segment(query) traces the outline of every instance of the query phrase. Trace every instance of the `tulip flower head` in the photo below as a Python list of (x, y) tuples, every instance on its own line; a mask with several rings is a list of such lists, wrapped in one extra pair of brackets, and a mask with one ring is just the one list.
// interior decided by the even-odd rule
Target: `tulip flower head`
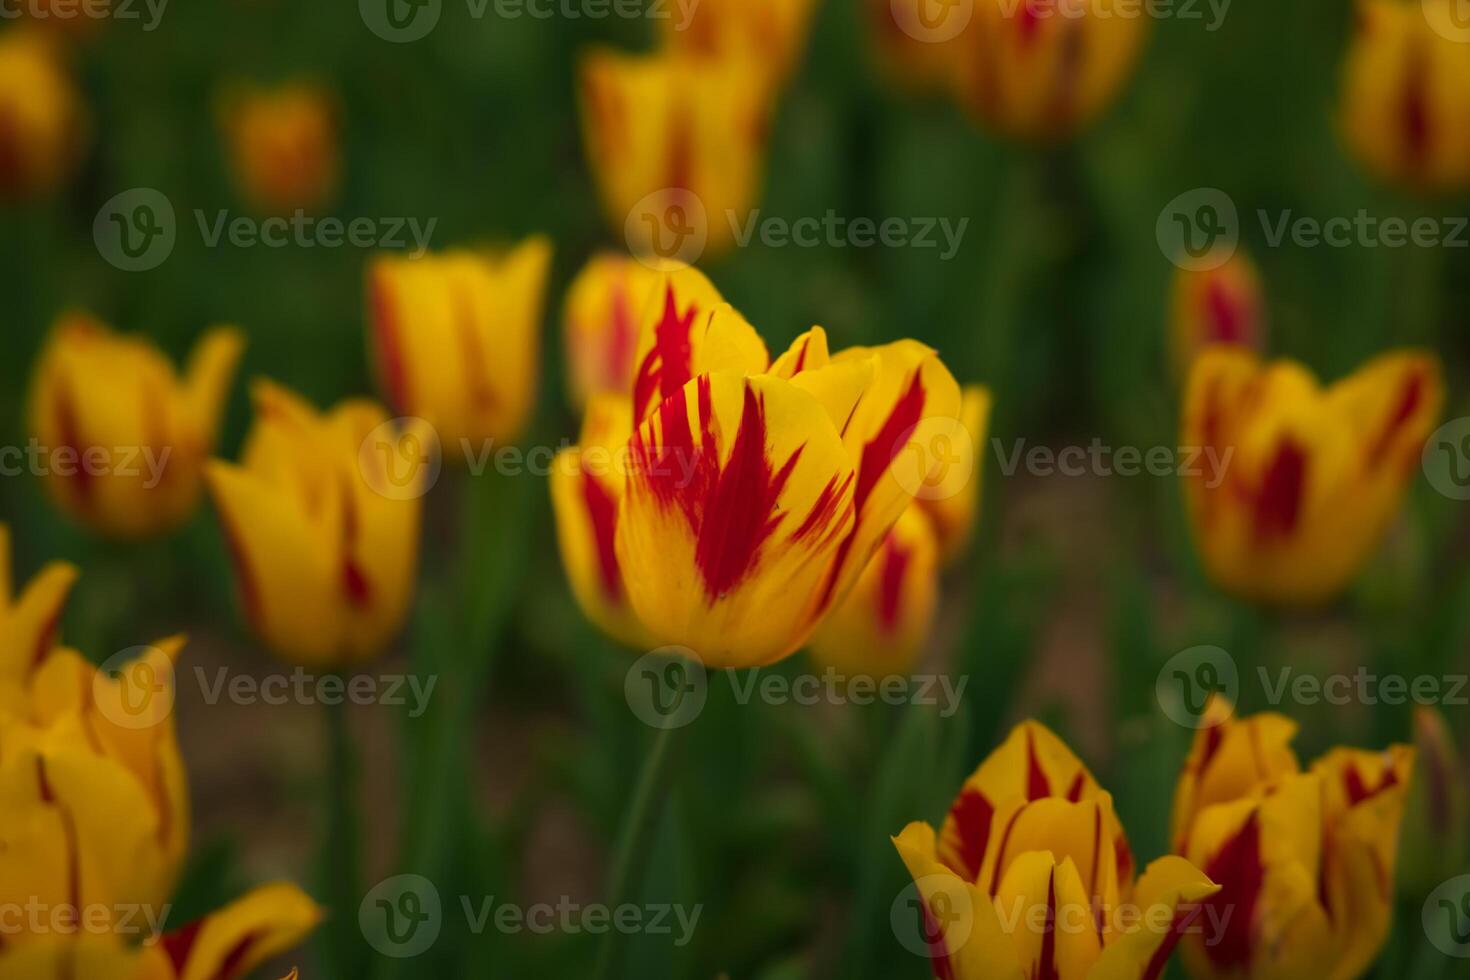
[(1357, 29), (1344, 65), (1340, 105), (1340, 127), (1347, 147), (1364, 167), (1379, 177), (1419, 192), (1448, 192), (1470, 187), (1470, 130), (1463, 121), (1470, 107), (1470, 36), (1456, 12), (1456, 0), (1426, 0), (1422, 3), (1393, 0), (1358, 0)]
[(569, 393), (575, 407), (582, 408), (594, 395), (613, 394), (626, 397), (632, 386), (634, 357), (642, 313), (658, 279), (657, 271), (645, 263), (626, 255), (608, 252), (594, 256), (576, 277), (568, 291), (563, 318)]
[(1205, 350), (1194, 362), (1185, 400), (1181, 445), (1200, 448), (1220, 461), (1222, 473), (1186, 475), (1185, 491), (1196, 544), (1210, 576), (1221, 586), (1249, 600), (1308, 605), (1327, 601), (1345, 587), (1376, 548), (1399, 507), (1409, 479), (1418, 467), (1425, 440), (1438, 421), (1443, 395), (1438, 361), (1430, 354), (1407, 351), (1380, 355), (1349, 377), (1323, 389), (1303, 366), (1291, 361), (1264, 363), (1245, 349), (1219, 346)]
[(83, 131), (83, 110), (77, 88), (52, 39), (32, 30), (9, 30), (0, 36), (0, 199), (20, 198), (52, 191), (71, 174), (81, 147)]
[(30, 402), (30, 433), (45, 454), (35, 460), (49, 495), (66, 514), (109, 538), (135, 539), (159, 535), (175, 529), (193, 516), (200, 495), (204, 462), (213, 451), (225, 401), (244, 345), (243, 336), (232, 327), (210, 329), (194, 348), (182, 379), (160, 351), (142, 337), (117, 335), (89, 315), (72, 312), (59, 318), (34, 370)]
[(408, 458), (409, 448), (430, 444), (431, 436), (417, 423), (402, 431), (394, 429), (382, 407), (364, 400), (344, 401), (325, 415), (279, 385), (261, 380), (252, 391), (257, 416), (238, 465), (215, 461), (208, 466), (208, 483), (234, 564), (246, 620), (267, 646), (284, 659), (315, 669), (334, 669), (375, 658), (401, 628), (411, 605), (419, 546), (421, 499), (430, 470), (425, 461)]
[(1193, 976), (1204, 979), (1316, 976), (1331, 980), (1353, 980), (1367, 972), (1385, 941), (1390, 926), (1399, 831), (1415, 753), (1405, 745), (1378, 752), (1334, 749), (1304, 772), (1290, 747), (1297, 726), (1276, 713), (1234, 719), (1228, 702), (1212, 701), (1177, 786), (1173, 814), (1174, 851), (1203, 869), (1222, 889), (1205, 904), (1232, 914), (1222, 934), (1210, 942), (1188, 936), (1184, 954)]
[(662, 20), (663, 35), (668, 45), (697, 55), (716, 56), (737, 56), (767, 64), (775, 82), (783, 82), (796, 70), (819, 0), (698, 0), (686, 17), (676, 13)]
[(298, 210), (315, 211), (329, 204), (337, 191), (341, 168), (336, 103), (330, 91), (309, 82), (292, 82), (273, 87), (242, 85), (226, 92), (220, 100), (220, 122), (227, 153), (238, 185), (255, 208), (267, 214), (289, 214)]
[(1237, 345), (1255, 351), (1263, 350), (1266, 330), (1266, 306), (1259, 274), (1254, 263), (1242, 249), (1237, 249), (1217, 266), (1213, 260), (1206, 260), (1198, 270), (1179, 268), (1175, 275), (1171, 306), (1171, 358), (1177, 380), (1186, 379), (1194, 360), (1205, 348), (1217, 344)]
[(370, 344), (386, 399), (396, 412), (428, 421), (453, 459), (481, 453), (485, 443), (511, 443), (520, 437), (533, 411), (539, 373), (542, 313), (553, 248), (544, 236), (535, 236), (505, 252), (454, 251), (415, 258), (379, 257), (369, 271)]
[(922, 906), (924, 933), (936, 979), (989, 980), (1049, 977), (1061, 980), (1157, 980), (1180, 937), (1197, 920), (1198, 904), (1219, 889), (1190, 863), (1174, 856), (1157, 860), (1135, 881), (1134, 860), (1110, 796), (1059, 738), (1034, 721), (1015, 728), (1003, 745), (983, 762), (961, 788), (938, 834), (929, 823), (911, 822), (893, 842), (913, 878)]

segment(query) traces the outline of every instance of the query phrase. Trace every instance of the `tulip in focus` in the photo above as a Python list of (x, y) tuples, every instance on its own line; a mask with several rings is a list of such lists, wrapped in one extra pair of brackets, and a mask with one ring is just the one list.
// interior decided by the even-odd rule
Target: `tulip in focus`
[(52, 191), (71, 174), (80, 151), (83, 131), (83, 111), (78, 90), (53, 40), (36, 31), (15, 29), (0, 34), (0, 200), (21, 198)]
[(419, 425), (396, 431), (382, 407), (365, 400), (347, 400), (323, 415), (293, 393), (263, 380), (252, 388), (256, 419), (238, 465), (217, 461), (208, 464), (207, 479), (223, 531), (234, 559), (239, 594), (248, 622), (273, 653), (312, 669), (336, 669), (375, 658), (402, 628), (412, 601), (419, 543), (422, 493), (426, 492), (432, 461), (421, 454), (433, 437)]
[(441, 443), (457, 458), (481, 454), (485, 443), (511, 443), (520, 437), (533, 412), (539, 374), (542, 312), (553, 247), (544, 236), (535, 236), (505, 252), (454, 251), (416, 258), (381, 256), (369, 270), (370, 344), (385, 398), (396, 412), (421, 418), (433, 427)]
[(1197, 269), (1180, 268), (1174, 276), (1171, 307), (1171, 357), (1177, 379), (1186, 379), (1194, 360), (1205, 348), (1217, 344), (1237, 345), (1256, 351), (1263, 350), (1266, 328), (1266, 305), (1259, 274), (1255, 265), (1243, 249), (1237, 249), (1219, 265), (1209, 258)]
[(300, 210), (310, 212), (326, 207), (336, 195), (341, 169), (336, 102), (329, 91), (311, 82), (292, 82), (273, 87), (241, 86), (226, 93), (221, 99), (220, 122), (229, 161), (242, 192), (259, 211), (270, 214), (289, 214)]
[(1058, 980), (1157, 980), (1181, 935), (1203, 925), (1197, 905), (1219, 889), (1190, 863), (1177, 857), (1161, 857), (1135, 881), (1134, 859), (1110, 797), (1060, 739), (1035, 721), (1014, 728), (1005, 743), (982, 763), (961, 788), (938, 834), (929, 823), (911, 822), (893, 842), (913, 878), (921, 903), (921, 929), (931, 956), (933, 975), (941, 980), (1018, 980), (1037, 977)]
[(1221, 587), (1253, 601), (1305, 605), (1326, 602), (1343, 589), (1373, 553), (1398, 510), (1409, 478), (1418, 470), (1424, 442), (1437, 423), (1443, 398), (1439, 362), (1430, 354), (1403, 350), (1379, 356), (1348, 377), (1324, 389), (1302, 365), (1287, 360), (1264, 363), (1246, 349), (1218, 346), (1206, 350), (1195, 360), (1185, 399), (1181, 446), (1199, 447), (1220, 462), (1185, 477), (1185, 490), (1196, 544), (1209, 574)]
[(1149, 32), (1148, 17), (1124, 0), (975, 0), (973, 18), (959, 38), (957, 83), (960, 102), (985, 125), (1007, 136), (1033, 141), (1065, 139), (1087, 126), (1112, 104), (1133, 73)]
[(1341, 130), (1347, 147), (1367, 169), (1379, 177), (1417, 191), (1450, 192), (1470, 187), (1470, 129), (1464, 121), (1470, 109), (1470, 30), (1459, 13), (1458, 0), (1425, 0), (1421, 3), (1396, 0), (1358, 0), (1357, 29), (1344, 65), (1339, 112)]
[(1420, 705), (1414, 712), (1415, 765), (1402, 834), (1402, 876), (1406, 897), (1415, 900), (1430, 892), (1444, 880), (1446, 869), (1463, 868), (1470, 857), (1470, 776), (1456, 747), (1453, 733), (1441, 712), (1434, 708)]
[(34, 459), (49, 495), (72, 518), (111, 538), (136, 539), (164, 534), (187, 522), (198, 506), (204, 463), (214, 448), (224, 405), (245, 341), (234, 327), (214, 327), (196, 344), (182, 377), (156, 347), (142, 337), (118, 335), (87, 314), (69, 313), (57, 322), (35, 368), (30, 398), (30, 434), (43, 452)]
[(698, 55), (737, 56), (758, 61), (768, 66), (776, 83), (784, 82), (795, 71), (805, 45), (819, 0), (698, 0), (686, 18), (675, 4), (669, 16), (661, 21), (664, 38), (670, 47)]
[(626, 255), (608, 252), (594, 256), (571, 283), (565, 303), (564, 327), (569, 393), (574, 405), (580, 408), (597, 395), (614, 394), (626, 397), (632, 386), (634, 354), (644, 307), (659, 279), (656, 271), (643, 262)]
[(1210, 704), (1176, 789), (1173, 819), (1174, 850), (1202, 869), (1222, 887), (1207, 903), (1205, 912), (1231, 913), (1222, 935), (1209, 943), (1196, 936), (1186, 938), (1184, 954), (1192, 975), (1200, 980), (1298, 977), (1349, 980), (1365, 975), (1379, 954), (1390, 928), (1400, 824), (1414, 765), (1414, 749), (1397, 745), (1380, 752), (1336, 748), (1303, 772), (1290, 745), (1298, 729), (1288, 718), (1270, 713), (1235, 720), (1229, 703), (1217, 698)]

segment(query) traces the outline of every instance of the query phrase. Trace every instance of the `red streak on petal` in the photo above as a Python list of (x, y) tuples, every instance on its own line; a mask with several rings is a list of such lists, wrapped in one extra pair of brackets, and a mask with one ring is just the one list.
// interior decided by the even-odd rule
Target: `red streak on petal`
[(1430, 155), (1432, 139), (1429, 104), (1429, 82), (1427, 74), (1427, 61), (1418, 50), (1411, 50), (1406, 53), (1404, 86), (1400, 105), (1402, 132), (1405, 153), (1411, 166), (1418, 170), (1426, 164)]
[(1085, 772), (1079, 771), (1068, 790), (1065, 798), (1070, 802), (1076, 803), (1080, 801), (1085, 784)]
[(246, 621), (258, 631), (264, 622), (261, 592), (247, 560), (242, 538), (231, 520), (222, 508), (217, 508), (221, 528), (230, 557), (236, 573), (237, 586)]
[(792, 372), (793, 377), (801, 373), (804, 369), (807, 356), (810, 345), (810, 336), (808, 335), (803, 341), (802, 346)]
[(493, 410), (497, 401), (492, 380), (488, 372), (488, 361), (477, 324), (473, 299), (462, 285), (455, 288), (455, 328), (464, 380), (474, 411), (482, 415)]
[(1120, 833), (1114, 844), (1115, 855), (1119, 881), (1124, 882), (1132, 880), (1135, 865), (1132, 850), (1125, 837)]
[(682, 316), (678, 310), (674, 290), (671, 284), (666, 289), (663, 314), (655, 328), (654, 345), (640, 365), (634, 388), (634, 421), (642, 419), (656, 398), (661, 401), (678, 393), (692, 377), (692, 345), (690, 330), (700, 311), (693, 304)]
[(1385, 763), (1384, 770), (1379, 785), (1375, 788), (1369, 788), (1355, 765), (1349, 763), (1344, 774), (1345, 788), (1349, 805), (1354, 806), (1371, 799), (1398, 785), (1398, 777), (1391, 764)]
[(614, 605), (622, 605), (623, 595), (620, 569), (616, 553), (615, 542), (617, 515), (617, 501), (596, 477), (590, 474), (584, 474), (582, 480), (584, 501), (592, 528), (596, 546), (602, 591), (606, 600)]
[(1141, 975), (1140, 980), (1160, 980), (1170, 957), (1182, 937), (1199, 915), (1202, 907), (1198, 905), (1177, 910), (1169, 933), (1154, 952)]
[(355, 554), (359, 533), (357, 509), (350, 486), (345, 486), (343, 492), (342, 586), (349, 602), (355, 608), (361, 609), (369, 605), (372, 597), (370, 583), (357, 560)]
[(1018, 14), (1017, 22), (1019, 36), (1023, 46), (1028, 46), (1034, 41), (1040, 30), (1041, 15), (1037, 8), (1036, 0), (1026, 0), (1021, 4)]
[(1253, 812), (1237, 834), (1225, 843), (1204, 869), (1206, 876), (1221, 886), (1221, 890), (1206, 900), (1207, 904), (1218, 910), (1225, 925), (1218, 942), (1204, 945), (1205, 953), (1214, 965), (1224, 971), (1249, 969), (1253, 951), (1253, 926), (1264, 883), (1258, 812)]
[(923, 908), (925, 939), (934, 938), (927, 943), (930, 951), (931, 969), (935, 980), (960, 980), (949, 954), (946, 935), (942, 925), (933, 914), (925, 901), (921, 897), (920, 902)]
[(855, 503), (859, 514), (881, 476), (886, 472), (905, 444), (913, 428), (922, 420), (926, 397), (920, 372), (916, 370), (908, 387), (895, 404), (881, 429), (863, 448), (856, 487)]
[[(161, 941), (164, 950), (178, 975), (182, 976), (206, 919), (199, 919), (164, 935)], [(237, 977), (251, 947), (264, 936), (246, 935), (234, 946), (221, 962), (218, 971), (210, 975), (208, 980), (233, 980)]]
[(75, 489), (80, 505), (88, 508), (92, 502), (94, 485), (92, 476), (83, 458), (87, 448), (82, 445), (75, 402), (68, 382), (63, 381), (57, 384), (54, 406), (61, 450), (67, 450), (72, 455), (74, 464), (64, 476)]
[(880, 629), (883, 633), (891, 635), (898, 626), (905, 577), (913, 556), (912, 549), (900, 543), (890, 533), (880, 554), (881, 567), (878, 621)]
[(1006, 866), (1006, 850), (1015, 825), (1021, 814), (1027, 809), (1023, 805), (1013, 813), (1000, 840), (996, 861), (989, 890), (992, 898), (997, 895), (1002, 874)]
[(387, 400), (396, 411), (406, 411), (410, 396), (406, 367), (400, 334), (391, 293), (384, 276), (380, 274), (375, 277), (372, 292), (373, 328), (382, 380)]
[(1038, 963), (1031, 975), (1033, 980), (1061, 980), (1056, 961), (1056, 925), (1055, 867), (1049, 876), (1046, 924)]
[(950, 813), (958, 839), (959, 857), (965, 867), (956, 869), (968, 880), (977, 879), (983, 863), (995, 814), (995, 808), (986, 797), (976, 789), (966, 788), (952, 806)]
[(1242, 297), (1233, 295), (1225, 283), (1217, 278), (1208, 282), (1204, 298), (1207, 324), (1207, 335), (1203, 339), (1205, 343), (1231, 343), (1244, 344), (1251, 342), (1249, 314), (1240, 301)]
[(1274, 458), (1267, 468), (1255, 499), (1254, 514), (1254, 532), (1258, 542), (1267, 543), (1287, 538), (1293, 533), (1299, 521), (1304, 487), (1307, 471), (1307, 454), (1291, 437), (1282, 437)]
[(814, 539), (823, 544), (829, 534), (841, 528), (844, 518), (852, 509), (852, 502), (848, 492), (853, 483), (854, 475), (850, 473), (840, 484), (836, 475), (828, 481), (806, 518), (792, 535), (793, 542)]
[(1422, 402), (1425, 380), (1422, 372), (1416, 371), (1406, 378), (1392, 413), (1386, 421), (1384, 427), (1375, 440), (1369, 452), (1369, 465), (1375, 466), (1383, 462), (1394, 442), (1395, 438), (1403, 427), (1414, 415)]
[(46, 659), (47, 655), (55, 645), (59, 629), (62, 613), (62, 609), (57, 609), (48, 619), (44, 625), (38, 637), (35, 650), (33, 651), (32, 668), (38, 667)]
[(670, 140), (668, 148), (668, 172), (665, 187), (677, 191), (692, 192), (692, 179), (694, 163), (694, 140), (693, 125), (686, 107), (681, 104), (675, 105), (670, 123)]
[(1027, 794), (1028, 801), (1034, 801), (1050, 797), (1052, 793), (1049, 781), (1041, 766), (1036, 750), (1034, 731), (1028, 728), (1027, 733), (1027, 775), (1028, 779)]

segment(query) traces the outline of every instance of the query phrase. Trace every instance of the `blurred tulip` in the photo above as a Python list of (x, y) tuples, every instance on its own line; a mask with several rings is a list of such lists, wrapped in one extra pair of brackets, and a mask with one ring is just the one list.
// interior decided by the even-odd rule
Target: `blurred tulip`
[(20, 198), (52, 191), (70, 175), (80, 154), (83, 132), (83, 110), (77, 88), (53, 41), (33, 30), (10, 30), (0, 35), (0, 199)]
[(842, 675), (883, 677), (906, 674), (918, 658), (931, 633), (938, 596), (938, 545), (930, 520), (918, 506), (911, 506), (893, 527), (863, 571), (849, 597), (826, 617), (811, 640), (811, 655), (821, 665), (831, 667)]
[(68, 515), (106, 536), (136, 540), (176, 529), (194, 514), (200, 495), (202, 468), (215, 443), (225, 402), (245, 340), (233, 327), (211, 328), (195, 346), (182, 379), (158, 349), (142, 337), (117, 335), (88, 314), (69, 313), (60, 318), (37, 362), (30, 397), (30, 433), (45, 455), (36, 457), (48, 494)]
[(1188, 378), (1190, 368), (1200, 352), (1215, 344), (1237, 345), (1256, 351), (1263, 350), (1266, 327), (1266, 305), (1260, 278), (1255, 265), (1243, 249), (1237, 249), (1219, 266), (1197, 270), (1179, 268), (1175, 275), (1172, 294), (1171, 353), (1176, 379)]
[(336, 100), (328, 89), (310, 82), (291, 82), (272, 87), (241, 85), (226, 91), (220, 101), (220, 122), (228, 156), (240, 188), (256, 209), (269, 214), (289, 214), (298, 210), (315, 211), (329, 204), (337, 192), (341, 169)]
[(580, 408), (597, 395), (614, 393), (625, 397), (631, 389), (634, 356), (643, 309), (659, 279), (655, 270), (642, 262), (620, 253), (603, 253), (593, 257), (570, 285), (563, 314), (569, 391), (573, 404)]
[(409, 610), (414, 588), (420, 532), (421, 500), (431, 473), (431, 460), (413, 455), (415, 448), (429, 445), (432, 437), (418, 425), (395, 431), (382, 407), (365, 400), (349, 400), (322, 415), (293, 393), (264, 380), (253, 386), (256, 420), (238, 465), (210, 462), (206, 476), (234, 562), (242, 602), (249, 624), (278, 656), (314, 669), (335, 669), (376, 658), (401, 628)]
[(1409, 898), (1416, 901), (1443, 881), (1447, 869), (1463, 868), (1470, 857), (1470, 776), (1456, 747), (1453, 734), (1439, 710), (1419, 705), (1414, 714), (1415, 769), (1401, 838), (1403, 871), (1401, 877)]
[(963, 18), (965, 6), (957, 3), (946, 6), (933, 0), (866, 0), (871, 43), (880, 68), (887, 80), (902, 89), (921, 94), (950, 93), (958, 83), (963, 48), (962, 22), (947, 23), (948, 17)]
[(1459, 0), (1425, 0), (1421, 3), (1396, 0), (1358, 0), (1357, 29), (1344, 65), (1340, 106), (1340, 124), (1347, 147), (1365, 167), (1379, 177), (1421, 191), (1452, 191), (1470, 187), (1470, 129), (1463, 121), (1470, 112), (1470, 34), (1456, 12)]
[(1443, 396), (1439, 362), (1430, 354), (1402, 350), (1377, 357), (1349, 377), (1323, 389), (1305, 368), (1291, 360), (1263, 363), (1245, 349), (1219, 346), (1205, 350), (1195, 361), (1185, 399), (1181, 445), (1203, 450), (1202, 462), (1184, 481), (1196, 546), (1211, 577), (1222, 587), (1251, 600), (1307, 605), (1326, 601), (1343, 589), (1371, 555), (1398, 510), (1409, 478), (1418, 470), (1425, 439), (1438, 422)]
[(533, 412), (539, 374), (543, 306), (553, 247), (544, 236), (534, 236), (504, 253), (457, 251), (417, 258), (379, 257), (369, 271), (370, 344), (386, 398), (396, 412), (425, 419), (454, 458), (482, 453), (486, 442), (512, 443), (520, 437)]
[(137, 944), (138, 933), (163, 924), (188, 845), (190, 821), (186, 780), (172, 719), (174, 663), (184, 642), (176, 637), (150, 647), (115, 676), (101, 673), (74, 650), (53, 650), (26, 679), (0, 678), (0, 757), (0, 901), (17, 908), (40, 906), (43, 916), (12, 918), (0, 949), (0, 976), (42, 980), (65, 980), (76, 977), (154, 980), (239, 977), (265, 959), (296, 945), (321, 919), (316, 905), (293, 885), (271, 884), (199, 922)]
[(973, 18), (959, 38), (957, 82), (960, 101), (984, 124), (1008, 136), (1034, 141), (1064, 139), (1084, 128), (1111, 105), (1133, 73), (1149, 32), (1148, 18), (1126, 0), (975, 0)]
[[(951, 432), (941, 425), (924, 434), (930, 443), (927, 448), (939, 466), (925, 492), (921, 492), (917, 503), (932, 521), (944, 565), (952, 565), (964, 554), (971, 541), (981, 502), (983, 483), (983, 464), (986, 456), (992, 398), (989, 388), (969, 384), (963, 389), (961, 411), (958, 421), (962, 429)], [(961, 439), (968, 439), (968, 447), (954, 446)]]
[(923, 932), (931, 953), (934, 977), (946, 980), (994, 980), (1025, 977), (1069, 980), (1152, 980), (1159, 977), (1197, 903), (1219, 890), (1195, 867), (1175, 856), (1156, 860), (1135, 883), (1133, 857), (1109, 796), (1061, 740), (1037, 722), (1025, 722), (975, 770), (955, 800), (938, 836), (928, 823), (912, 822), (893, 840), (913, 879), (922, 903)]
[(714, 256), (731, 249), (756, 200), (765, 156), (770, 112), (770, 86), (757, 59), (738, 57), (700, 57), (673, 49), (650, 55), (629, 55), (598, 49), (585, 56), (581, 65), (581, 112), (586, 149), (608, 218), (627, 238), (630, 249), (641, 257), (678, 258), (693, 262), (702, 253)]
[(733, 55), (755, 60), (767, 66), (775, 83), (782, 83), (794, 72), (803, 52), (819, 0), (700, 0), (691, 6), (687, 17), (676, 11), (661, 21), (664, 38), (670, 47), (701, 55)]
[(1399, 831), (1415, 752), (1405, 745), (1379, 752), (1335, 748), (1304, 773), (1290, 747), (1297, 725), (1276, 713), (1235, 720), (1226, 701), (1213, 701), (1179, 780), (1174, 806), (1174, 848), (1222, 886), (1206, 903), (1205, 913), (1223, 923), (1223, 932), (1211, 942), (1194, 935), (1185, 940), (1185, 958), (1192, 975), (1202, 980), (1246, 978), (1321, 977), (1325, 980), (1351, 980), (1364, 974), (1376, 958), (1389, 932)]

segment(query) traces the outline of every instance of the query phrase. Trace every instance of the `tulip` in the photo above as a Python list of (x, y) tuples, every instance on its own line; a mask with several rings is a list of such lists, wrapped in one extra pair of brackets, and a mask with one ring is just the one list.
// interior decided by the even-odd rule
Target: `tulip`
[(929, 0), (866, 0), (871, 44), (880, 69), (888, 81), (901, 88), (917, 94), (944, 94), (954, 89), (958, 81), (963, 50), (963, 29), (968, 23), (965, 4), (959, 3), (946, 5)]
[(957, 82), (960, 101), (984, 124), (1008, 136), (1035, 141), (1067, 138), (1095, 120), (1114, 100), (1134, 70), (1148, 33), (1147, 18), (1091, 0), (975, 0), (973, 18), (957, 41), (959, 46)]
[(183, 378), (154, 346), (141, 337), (119, 336), (87, 314), (69, 313), (60, 318), (36, 364), (30, 402), (30, 432), (43, 454), (35, 459), (49, 495), (66, 514), (109, 538), (136, 539), (159, 535), (177, 528), (193, 515), (200, 497), (203, 466), (215, 443), (225, 400), (245, 341), (234, 327), (213, 328), (196, 344)]
[(775, 83), (784, 82), (795, 70), (806, 42), (818, 0), (700, 0), (685, 17), (676, 13), (662, 20), (663, 35), (669, 45), (695, 54), (737, 56), (758, 61), (767, 66)]
[(1455, 13), (1457, 0), (1426, 0), (1422, 3), (1402, 3), (1395, 0), (1360, 0), (1357, 6), (1357, 29), (1344, 64), (1340, 104), (1340, 127), (1346, 145), (1364, 167), (1381, 178), (1420, 191), (1449, 192), (1470, 186), (1470, 131), (1462, 122), (1470, 110), (1470, 64), (1464, 42), (1470, 39)]
[(482, 452), (478, 443), (515, 441), (522, 433), (533, 410), (539, 366), (542, 311), (553, 247), (545, 237), (535, 236), (504, 253), (456, 251), (416, 258), (381, 257), (370, 267), (370, 343), (387, 400), (396, 412), (421, 418), (431, 425), (452, 454), (462, 458)]
[(1414, 726), (1416, 762), (1401, 839), (1403, 848), (1403, 880), (1409, 897), (1415, 900), (1433, 890), (1444, 878), (1446, 869), (1464, 867), (1470, 855), (1470, 779), (1444, 716), (1434, 708), (1419, 706), (1414, 711)]
[(588, 54), (581, 63), (581, 105), (584, 142), (605, 209), (614, 227), (625, 234), (632, 250), (641, 257), (695, 260), (703, 250), (715, 256), (736, 244), (735, 230), (747, 221), (757, 195), (766, 147), (771, 101), (765, 70), (756, 59), (737, 57), (700, 57), (670, 48), (657, 54), (634, 56), (599, 49)]
[(23, 686), (37, 665), (43, 662), (56, 643), (64, 605), (78, 574), (76, 567), (64, 562), (50, 562), (17, 596), (12, 572), (10, 531), (8, 525), (0, 524), (0, 712), (5, 709), (5, 691)]
[(32, 30), (11, 30), (0, 36), (0, 198), (20, 198), (52, 191), (71, 173), (81, 148), (83, 129), (83, 110), (76, 86), (51, 40)]
[(1343, 589), (1374, 551), (1399, 507), (1410, 476), (1418, 469), (1425, 440), (1437, 423), (1443, 396), (1438, 361), (1430, 354), (1403, 350), (1377, 357), (1349, 377), (1323, 389), (1304, 367), (1290, 360), (1263, 364), (1249, 350), (1214, 346), (1196, 359), (1185, 396), (1181, 445), (1199, 448), (1219, 465), (1193, 467), (1185, 476), (1185, 489), (1196, 545), (1212, 578), (1221, 586), (1250, 600), (1307, 605), (1326, 601)]
[(1182, 933), (1192, 930), (1198, 904), (1219, 889), (1187, 861), (1169, 856), (1152, 863), (1135, 883), (1133, 857), (1110, 797), (1060, 739), (1035, 721), (1014, 728), (1006, 742), (980, 765), (961, 788), (938, 835), (928, 823), (912, 822), (893, 841), (917, 888), (934, 977), (946, 980), (1019, 980), (1023, 977), (1073, 980), (1157, 980)]
[(270, 215), (316, 210), (328, 204), (337, 192), (341, 169), (336, 104), (331, 92), (320, 86), (305, 82), (291, 82), (274, 87), (240, 86), (226, 92), (220, 100), (220, 123), (226, 150), (238, 185), (254, 207)]
[(976, 384), (963, 388), (961, 410), (955, 424), (946, 422), (918, 435), (920, 444), (927, 443), (924, 464), (935, 467), (928, 481), (921, 483), (917, 503), (933, 523), (943, 564), (953, 565), (965, 552), (972, 538), (981, 500), (983, 470), (992, 401), (990, 390)]
[(868, 563), (847, 599), (827, 616), (812, 639), (811, 652), (815, 661), (844, 675), (882, 677), (906, 674), (917, 660), (931, 633), (938, 599), (938, 545), (933, 527), (921, 509), (912, 505), (889, 532), (878, 551)]
[(592, 258), (569, 287), (564, 314), (564, 330), (568, 372), (568, 388), (574, 405), (580, 409), (594, 396), (608, 394), (627, 396), (632, 384), (633, 361), (643, 309), (658, 280), (655, 270), (629, 256), (604, 252)]
[(37, 904), (49, 913), (37, 919), (19, 918), (0, 946), (0, 976), (44, 980), (86, 977), (150, 980), (239, 977), (259, 963), (296, 945), (320, 920), (320, 911), (297, 887), (286, 884), (268, 885), (194, 924), (135, 944), (135, 931), (161, 922), (186, 853), (189, 829), (188, 794), (172, 718), (174, 663), (184, 642), (175, 637), (155, 645), (113, 677), (100, 673), (75, 650), (55, 649), (24, 680), (0, 679), (9, 692), (0, 703), (0, 821), (0, 902), (18, 907)]
[(420, 422), (396, 431), (382, 407), (364, 400), (345, 401), (324, 415), (284, 388), (262, 380), (252, 390), (257, 417), (238, 466), (215, 460), (207, 468), (207, 480), (235, 566), (241, 601), (249, 624), (271, 650), (287, 660), (313, 669), (334, 669), (375, 658), (400, 629), (408, 613), (414, 586), (422, 501), (431, 467), (423, 449), (432, 437)]
[(1414, 749), (1396, 745), (1381, 753), (1336, 748), (1304, 772), (1290, 747), (1296, 724), (1274, 713), (1235, 720), (1228, 704), (1217, 698), (1210, 706), (1179, 781), (1174, 804), (1174, 851), (1200, 867), (1222, 887), (1205, 908), (1226, 924), (1212, 943), (1191, 936), (1184, 947), (1191, 974), (1201, 980), (1232, 978), (1322, 977), (1326, 980), (1352, 980), (1368, 971), (1387, 937), (1391, 920), (1393, 886), (1399, 830), (1414, 762)]
[(1258, 351), (1263, 350), (1266, 327), (1265, 301), (1259, 275), (1255, 265), (1243, 250), (1237, 250), (1219, 265), (1207, 260), (1199, 270), (1180, 268), (1175, 274), (1172, 299), (1171, 352), (1176, 378), (1185, 379), (1197, 355), (1207, 347), (1217, 344), (1232, 344)]

